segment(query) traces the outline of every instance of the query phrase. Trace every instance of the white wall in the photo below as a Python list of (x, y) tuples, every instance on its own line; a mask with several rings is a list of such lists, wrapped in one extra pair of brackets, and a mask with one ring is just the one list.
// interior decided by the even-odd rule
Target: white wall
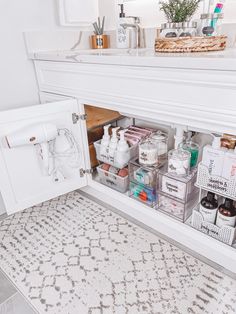
[(38, 103), (38, 92), (32, 62), (27, 59), (27, 57), (23, 35), (23, 31), (35, 29), (54, 29), (58, 27), (55, 12), (55, 8), (56, 4), (55, 0), (0, 0), (0, 38), (1, 43), (0, 64), (0, 81), (1, 85), (0, 102), (0, 110)]
[[(137, 1), (132, 1), (125, 4), (126, 11), (127, 15), (131, 15), (140, 16), (142, 19), (142, 26), (147, 27), (155, 27), (160, 26), (161, 23), (165, 22), (165, 19), (162, 13), (159, 9), (158, 0), (135, 0)], [(121, 0), (100, 0), (100, 7), (101, 15), (109, 16), (108, 23), (109, 21), (108, 28), (115, 29), (116, 25), (116, 18), (118, 14), (116, 7), (116, 2)], [(236, 23), (236, 0), (226, 0), (225, 5), (225, 22), (232, 22)]]

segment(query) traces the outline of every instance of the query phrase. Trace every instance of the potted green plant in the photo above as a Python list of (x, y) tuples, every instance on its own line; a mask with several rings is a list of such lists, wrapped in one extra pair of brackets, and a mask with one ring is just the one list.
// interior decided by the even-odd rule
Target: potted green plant
[(175, 23), (187, 22), (191, 20), (192, 17), (197, 10), (199, 6), (199, 4), (201, 0), (162, 0), (164, 1), (160, 1), (160, 10), (163, 11), (168, 21), (168, 22)]

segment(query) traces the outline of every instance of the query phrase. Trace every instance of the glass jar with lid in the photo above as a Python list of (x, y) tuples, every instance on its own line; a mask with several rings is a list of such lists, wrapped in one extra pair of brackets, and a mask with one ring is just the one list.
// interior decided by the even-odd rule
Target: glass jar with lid
[(139, 145), (139, 162), (141, 165), (148, 166), (153, 166), (158, 164), (158, 149), (156, 143), (156, 141), (150, 138), (149, 138), (141, 141)]
[(181, 177), (185, 177), (189, 175), (190, 167), (191, 154), (189, 151), (181, 149), (173, 149), (175, 150), (171, 150), (168, 154), (168, 173), (172, 175)]
[(197, 23), (195, 22), (185, 22), (181, 23), (182, 25), (182, 30), (179, 35), (179, 37), (193, 37), (197, 35)]
[(168, 146), (168, 135), (160, 130), (152, 134), (151, 138), (154, 142), (155, 141), (157, 148), (157, 152), (158, 162), (159, 164), (163, 163), (167, 160)]
[(190, 152), (191, 156), (190, 164), (190, 168), (192, 169), (196, 167), (198, 163), (199, 153), (200, 148), (198, 144), (193, 142), (194, 141), (189, 140), (179, 144), (179, 148)]
[(203, 36), (215, 36), (220, 35), (222, 34), (221, 30), (222, 22), (224, 17), (223, 13), (209, 13), (211, 14), (206, 13), (201, 15), (201, 31), (200, 35)]
[(171, 23), (167, 22), (169, 23), (165, 23), (161, 25), (161, 32), (160, 34), (162, 38), (174, 38), (178, 37), (178, 30), (176, 26), (176, 23)]

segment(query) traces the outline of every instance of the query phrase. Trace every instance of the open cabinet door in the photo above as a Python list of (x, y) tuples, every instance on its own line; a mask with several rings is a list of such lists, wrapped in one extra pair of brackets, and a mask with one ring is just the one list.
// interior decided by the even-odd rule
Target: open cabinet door
[[(29, 107), (0, 112), (0, 189), (7, 213), (11, 214), (58, 196), (80, 188), (87, 184), (87, 180), (86, 176), (81, 176), (81, 169), (85, 169), (85, 161), (83, 147), (82, 124), (80, 120), (75, 122), (73, 118), (73, 113), (78, 114), (78, 105), (75, 99), (67, 100)], [(57, 130), (68, 130), (77, 144), (77, 160), (67, 168), (66, 174), (64, 173), (59, 180), (55, 180), (55, 176), (46, 174), (42, 172), (42, 166), (40, 163), (40, 145), (23, 145), (9, 148), (9, 144), (6, 140), (6, 136), (19, 133), (28, 126), (43, 125), (48, 124), (56, 126)], [(60, 143), (65, 149), (65, 138), (63, 144), (57, 141), (57, 151), (60, 151)], [(51, 146), (53, 141), (49, 142)]]

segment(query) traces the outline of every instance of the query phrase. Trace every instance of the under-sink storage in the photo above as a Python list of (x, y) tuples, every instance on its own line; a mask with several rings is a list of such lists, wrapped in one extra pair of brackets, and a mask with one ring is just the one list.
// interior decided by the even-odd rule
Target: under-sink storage
[(96, 151), (97, 159), (102, 162), (109, 164), (117, 168), (121, 169), (127, 166), (130, 159), (134, 158), (137, 155), (138, 151), (138, 147), (137, 145), (133, 146), (131, 146), (127, 152), (121, 152), (115, 151), (114, 155), (110, 155), (109, 150), (108, 148), (104, 149), (101, 144), (101, 140), (98, 141), (94, 143), (94, 144)]
[(142, 184), (149, 188), (157, 188), (157, 184), (159, 171), (161, 166), (144, 166), (139, 164), (139, 160), (137, 158), (133, 159), (129, 162), (129, 171), (130, 181), (136, 182), (138, 184)]
[[(128, 169), (119, 169), (114, 167), (107, 164), (103, 164), (101, 165), (100, 165), (96, 168), (98, 173), (98, 181), (103, 184), (116, 190), (122, 193), (128, 192), (127, 191), (129, 187), (129, 182)], [(107, 170), (104, 169), (109, 169)]]
[(133, 182), (131, 180), (129, 188), (130, 197), (139, 201), (150, 207), (156, 207), (157, 203), (157, 191), (156, 187), (152, 188), (135, 182)]

